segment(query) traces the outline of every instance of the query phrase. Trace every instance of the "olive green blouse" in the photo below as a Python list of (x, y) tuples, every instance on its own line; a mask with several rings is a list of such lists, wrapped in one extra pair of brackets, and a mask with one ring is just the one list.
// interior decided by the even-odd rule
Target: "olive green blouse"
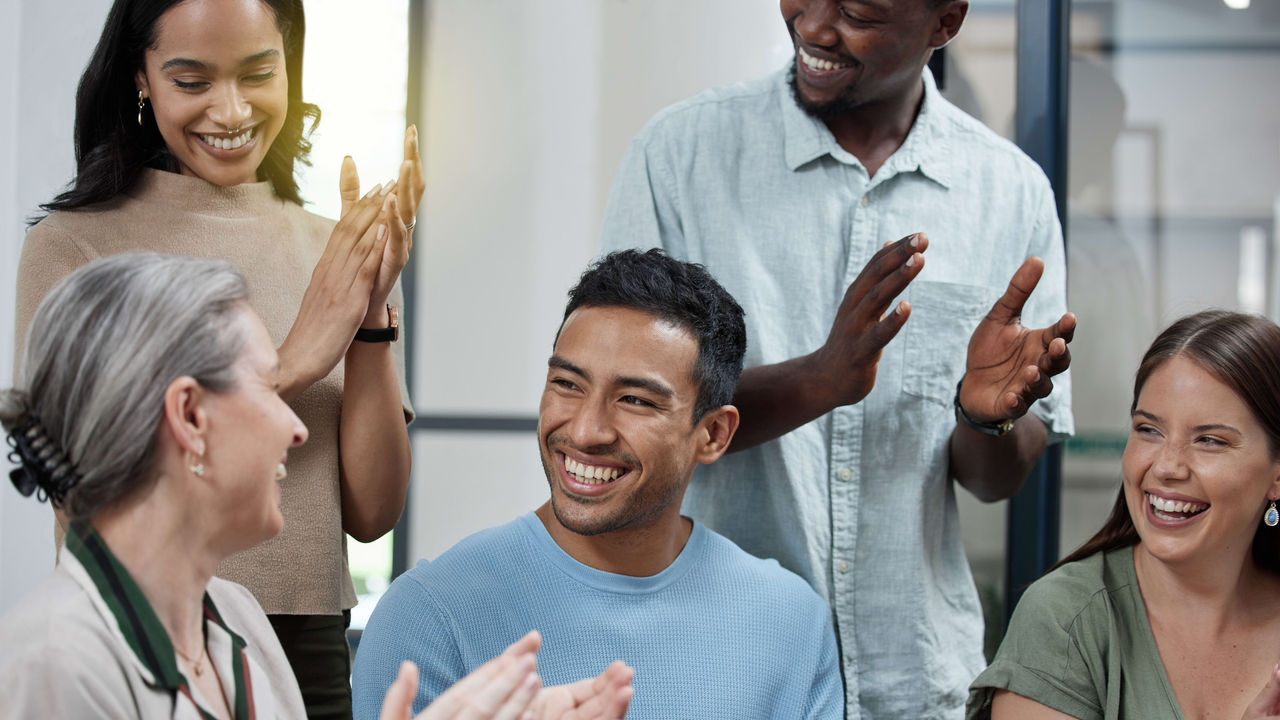
[(1096, 555), (1062, 566), (1031, 585), (1018, 604), (1005, 637), (991, 665), (971, 683), (967, 720), (984, 720), (991, 715), (991, 699), (997, 689), (1006, 689), (1081, 720), (1134, 720), (1140, 718), (1183, 718), (1161, 662), (1139, 589), (1130, 547)]

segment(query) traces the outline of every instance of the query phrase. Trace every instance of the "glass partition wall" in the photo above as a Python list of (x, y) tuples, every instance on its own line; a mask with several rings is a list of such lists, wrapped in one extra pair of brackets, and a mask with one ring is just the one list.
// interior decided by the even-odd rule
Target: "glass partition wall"
[(1277, 316), (1277, 214), (1280, 207), (1280, 19), (1280, 4), (1257, 0), (1118, 0), (1074, 3), (1072, 26), (1070, 172), (1067, 218), (1070, 299), (1081, 322), (1073, 345), (1074, 399), (1077, 434), (1065, 447), (1062, 542), (1064, 552), (1076, 547), (1100, 527), (1117, 495), (1120, 457), (1128, 432), (1133, 375), (1143, 352), (1159, 330), (1181, 315), (1212, 307)]

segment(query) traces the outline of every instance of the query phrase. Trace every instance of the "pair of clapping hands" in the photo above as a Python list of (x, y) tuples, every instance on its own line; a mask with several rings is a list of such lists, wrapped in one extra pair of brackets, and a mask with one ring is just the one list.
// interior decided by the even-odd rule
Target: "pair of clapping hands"
[[(634, 691), (630, 685), (634, 672), (620, 661), (613, 662), (600, 675), (570, 684), (544, 688), (536, 672), (536, 654), (541, 642), (539, 634), (534, 630), (511, 645), (499, 656), (481, 666), (448, 689), (412, 720), (620, 720), (625, 715)], [(380, 720), (410, 720), (412, 702), (417, 692), (418, 680), (417, 669), (412, 662), (404, 661), (383, 702)]]
[[(991, 424), (1023, 416), (1035, 401), (1048, 395), (1053, 387), (1051, 378), (1068, 368), (1070, 357), (1067, 347), (1073, 336), (1077, 318), (1068, 312), (1051, 326), (1039, 329), (1024, 328), (1020, 321), (1023, 306), (1041, 278), (1045, 265), (1039, 257), (1030, 257), (1017, 269), (1004, 293), (977, 326), (968, 345), (966, 370), (959, 399), (968, 417)], [(850, 405), (863, 399), (873, 388), (880, 352), (904, 325), (910, 314), (910, 304), (902, 300), (890, 311), (889, 305), (922, 270), (929, 239), (921, 232), (884, 244), (846, 291), (826, 344), (818, 352), (822, 366), (830, 369), (838, 405)]]
[(298, 316), (280, 351), (283, 373), (281, 394), (288, 400), (330, 372), (344, 355), (358, 328), (386, 328), (390, 322), (386, 309), (387, 299), (408, 260), (412, 242), (411, 230), (425, 186), (416, 126), (408, 127), (404, 141), (404, 158), (396, 179), (374, 187), (362, 196), (355, 161), (349, 156), (343, 159), (340, 175), (341, 217), (332, 231), (301, 302)]

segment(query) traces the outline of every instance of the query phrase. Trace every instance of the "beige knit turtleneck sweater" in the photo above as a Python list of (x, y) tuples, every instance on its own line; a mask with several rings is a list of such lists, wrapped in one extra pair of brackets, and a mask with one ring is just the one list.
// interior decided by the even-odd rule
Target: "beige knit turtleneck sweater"
[[(18, 273), (16, 340), (19, 368), (29, 323), (41, 299), (58, 279), (98, 257), (134, 251), (153, 251), (230, 260), (242, 271), (248, 282), (251, 301), (278, 347), (292, 326), (313, 269), (324, 248), (334, 223), (276, 197), (268, 181), (223, 188), (200, 179), (156, 170), (145, 170), (131, 190), (108, 202), (78, 211), (53, 213), (33, 227), (26, 236)], [(343, 367), (341, 363), (326, 377), (301, 394), (291, 405), (310, 431), (307, 443), (289, 453), (288, 476), (281, 484), (284, 529), (277, 537), (225, 560), (217, 575), (248, 587), (268, 614), (337, 614), (357, 603), (346, 559), (346, 537), (342, 529), (339, 481), (339, 417), (342, 398)], [(403, 344), (395, 343), (395, 358), (407, 418), (413, 414), (404, 384)], [(398, 286), (391, 303), (403, 304)]]

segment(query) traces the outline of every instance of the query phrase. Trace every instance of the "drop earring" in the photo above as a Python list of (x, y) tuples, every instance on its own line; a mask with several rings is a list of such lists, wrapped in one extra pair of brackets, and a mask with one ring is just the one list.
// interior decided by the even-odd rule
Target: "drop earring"
[(193, 475), (201, 479), (205, 474), (205, 470), (201, 456), (197, 456), (197, 460), (193, 462), (188, 466)]
[(1264, 523), (1270, 527), (1274, 527), (1280, 524), (1280, 511), (1277, 510), (1276, 501), (1272, 500), (1269, 507), (1264, 514)]
[(138, 97), (137, 108), (138, 106), (137, 122), (140, 127), (143, 126), (143, 111), (145, 102), (145, 98), (142, 90), (138, 90)]

